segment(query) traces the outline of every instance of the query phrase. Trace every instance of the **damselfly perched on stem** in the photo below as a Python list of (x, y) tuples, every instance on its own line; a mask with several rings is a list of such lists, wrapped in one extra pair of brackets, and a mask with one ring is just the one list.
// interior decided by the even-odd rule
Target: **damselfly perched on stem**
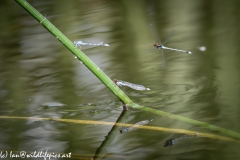
[(129, 87), (136, 90), (142, 90), (140, 91), (145, 90), (150, 90), (150, 89), (145, 87), (145, 86), (138, 84), (136, 84), (124, 81), (120, 80), (114, 79), (114, 83), (118, 86), (120, 87), (125, 86)]
[(94, 46), (110, 46), (110, 45), (105, 43), (105, 45), (103, 41), (101, 41), (98, 43), (87, 42), (79, 41), (74, 41), (74, 45), (77, 47), (81, 48), (81, 45), (85, 45)]
[(132, 126), (128, 127), (123, 127), (120, 131), (121, 135), (123, 132), (128, 132), (133, 130), (136, 129), (137, 126), (140, 126), (145, 125), (154, 120), (152, 119), (150, 120), (144, 120), (136, 123)]

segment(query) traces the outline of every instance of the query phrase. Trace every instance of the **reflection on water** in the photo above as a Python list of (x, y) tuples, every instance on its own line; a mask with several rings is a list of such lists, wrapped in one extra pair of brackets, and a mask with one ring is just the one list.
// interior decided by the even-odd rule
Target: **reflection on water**
[(120, 131), (120, 133), (128, 132), (133, 130), (136, 129), (137, 126), (140, 126), (145, 125), (154, 120), (152, 119), (150, 120), (144, 120), (136, 123), (130, 127), (123, 127)]
[[(151, 91), (140, 93), (127, 88), (122, 88), (136, 103), (234, 130), (240, 133), (239, 120), (239, 101), (240, 85), (238, 44), (239, 40), (238, 1), (227, 1), (223, 3), (216, 3), (200, 1), (179, 1), (175, 0), (165, 1), (116, 1), (104, 0), (96, 2), (80, 0), (64, 1), (51, 1), (47, 2), (31, 0), (30, 3), (35, 7), (73, 42), (79, 40), (86, 42), (103, 42), (111, 45), (107, 47), (83, 46), (82, 51), (94, 62), (111, 78), (122, 79), (149, 87)], [(13, 1), (1, 2), (1, 12), (0, 69), (0, 114), (6, 116), (39, 117), (53, 118), (80, 119), (115, 122), (118, 118), (122, 110), (121, 104), (111, 92), (82, 64), (34, 19)], [(96, 125), (87, 125), (50, 121), (3, 119), (0, 123), (0, 150), (21, 150), (32, 151), (47, 150), (62, 153), (71, 153), (82, 157), (91, 158), (102, 143), (112, 126)], [(239, 145), (221, 141), (207, 140), (203, 138), (187, 139), (171, 147), (166, 148), (162, 147), (166, 140), (171, 138), (171, 133), (165, 133), (148, 130), (139, 130), (116, 137), (106, 151), (105, 159), (188, 159), (210, 159), (214, 160), (239, 159), (238, 149)], [(192, 130), (205, 131), (207, 130), (164, 117), (158, 117), (137, 110), (133, 110), (127, 121), (137, 121), (153, 116), (154, 120), (151, 125)], [(149, 29), (149, 23), (155, 24), (157, 33), (163, 41), (172, 30), (176, 31), (167, 45), (176, 48), (188, 48), (193, 54), (189, 55), (168, 50), (164, 51), (165, 60), (163, 62), (160, 49), (146, 53), (147, 50), (154, 49), (152, 45), (156, 42)], [(198, 46), (204, 46), (208, 50), (204, 50)], [(166, 67), (161, 66), (166, 61)]]
[(187, 139), (188, 138), (197, 137), (198, 135), (198, 133), (195, 133), (197, 134), (193, 136), (191, 135), (192, 136), (187, 135), (183, 135), (177, 138), (173, 139), (169, 139), (165, 142), (164, 147), (167, 147), (172, 146), (178, 142), (180, 140)]

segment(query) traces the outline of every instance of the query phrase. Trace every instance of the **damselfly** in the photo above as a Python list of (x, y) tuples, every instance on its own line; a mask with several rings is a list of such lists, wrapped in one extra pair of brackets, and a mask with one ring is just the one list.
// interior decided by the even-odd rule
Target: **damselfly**
[(178, 142), (180, 140), (184, 139), (191, 138), (199, 136), (199, 135), (197, 132), (196, 135), (184, 135), (174, 139), (169, 139), (165, 142), (164, 147), (167, 147), (172, 146)]
[(157, 36), (154, 29), (153, 28), (152, 24), (149, 25), (152, 35), (154, 36), (154, 37), (158, 42), (159, 43), (155, 43), (153, 46), (158, 49), (161, 49), (162, 51), (162, 56), (164, 60), (165, 58), (164, 59), (163, 49), (174, 50), (172, 51), (182, 52), (190, 54), (193, 52), (182, 50), (177, 49), (166, 47), (163, 45), (167, 43), (166, 42), (170, 39), (169, 38), (162, 44), (160, 40)]
[(136, 129), (137, 126), (140, 126), (145, 125), (154, 120), (152, 119), (150, 120), (145, 120), (138, 122), (133, 125), (129, 127), (123, 127), (120, 131), (121, 135), (123, 132), (128, 132), (133, 130)]
[(135, 84), (128, 82), (120, 80), (118, 80), (114, 79), (114, 83), (118, 86), (120, 87), (125, 86), (129, 87), (136, 90), (150, 90), (150, 89), (145, 87), (145, 86), (139, 84)]
[(193, 52), (182, 50), (172, 48), (166, 47), (159, 43), (155, 43), (153, 46), (158, 49), (166, 49), (175, 51), (182, 52), (190, 54)]
[(85, 45), (96, 46), (110, 46), (110, 45), (105, 43), (105, 45), (103, 41), (101, 41), (98, 43), (87, 42), (79, 41), (74, 41), (74, 45), (77, 47), (81, 48), (81, 45)]

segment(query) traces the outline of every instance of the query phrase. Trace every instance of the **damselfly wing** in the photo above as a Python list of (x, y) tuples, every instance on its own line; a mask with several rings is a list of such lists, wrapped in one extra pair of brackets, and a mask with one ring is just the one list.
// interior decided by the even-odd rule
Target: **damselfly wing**
[(120, 80), (114, 79), (114, 83), (118, 86), (120, 87), (125, 86), (129, 87), (136, 90), (142, 90), (140, 91), (146, 90), (150, 90), (150, 89), (145, 87), (145, 86), (138, 84), (136, 84), (124, 81)]
[(102, 41), (95, 43), (97, 42), (86, 42), (78, 40), (73, 42), (75, 43), (74, 44), (76, 47), (81, 49), (81, 45), (96, 46), (106, 46), (107, 47), (111, 45), (105, 43)]

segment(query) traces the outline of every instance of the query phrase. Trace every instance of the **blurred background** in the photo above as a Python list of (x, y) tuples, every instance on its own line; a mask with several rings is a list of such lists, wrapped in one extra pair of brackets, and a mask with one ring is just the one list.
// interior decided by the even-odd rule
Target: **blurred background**
[[(72, 41), (79, 40), (86, 42), (97, 43), (103, 41), (111, 46), (81, 46), (82, 51), (112, 79), (119, 79), (134, 83), (143, 85), (151, 89), (151, 91), (136, 91), (126, 88), (122, 88), (135, 103), (205, 122), (211, 124), (240, 132), (240, 98), (240, 60), (240, 23), (239, 19), (240, 11), (240, 1), (236, 0), (227, 1), (187, 0), (87, 0), (53, 0), (49, 1), (29, 0), (28, 2), (32, 5)], [(8, 116), (57, 118), (115, 122), (122, 111), (122, 105), (112, 92), (103, 84), (69, 51), (36, 20), (14, 1), (2, 0), (0, 5), (0, 116)], [(92, 157), (112, 127), (108, 125), (86, 125), (38, 120), (22, 120), (5, 118), (0, 120), (0, 151), (38, 151), (45, 150), (58, 153), (72, 153), (76, 159), (88, 159)], [(168, 138), (177, 137), (176, 133), (171, 133), (139, 129), (128, 133), (117, 135), (103, 159), (107, 160), (114, 159), (167, 159), (224, 160), (240, 158), (239, 152), (240, 144), (208, 139), (202, 137), (183, 140), (172, 147), (164, 148), (164, 143)], [(177, 128), (212, 133), (209, 130), (164, 117), (158, 116), (134, 109), (128, 119), (128, 123), (135, 123), (142, 120), (154, 118), (150, 125), (162, 127)], [(189, 51), (193, 54), (183, 53), (164, 49), (164, 58), (161, 51), (153, 47), (154, 42), (163, 43), (168, 39), (165, 46)]]

